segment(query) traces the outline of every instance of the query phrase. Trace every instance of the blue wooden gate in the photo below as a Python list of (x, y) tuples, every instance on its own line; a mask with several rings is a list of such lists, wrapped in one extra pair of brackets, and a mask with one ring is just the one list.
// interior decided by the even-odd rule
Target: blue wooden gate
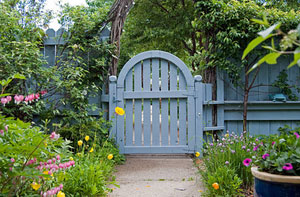
[[(111, 132), (111, 136), (115, 138), (119, 146), (120, 152), (126, 154), (141, 154), (150, 153), (154, 154), (189, 153), (193, 153), (201, 150), (203, 137), (202, 112), (202, 89), (201, 76), (196, 76), (193, 78), (187, 66), (177, 57), (169, 53), (161, 51), (148, 51), (139, 54), (128, 61), (120, 72), (119, 77), (113, 76), (110, 77), (109, 94), (109, 112), (113, 125)], [(117, 106), (122, 108), (126, 111), (124, 116), (115, 115), (114, 110)]]

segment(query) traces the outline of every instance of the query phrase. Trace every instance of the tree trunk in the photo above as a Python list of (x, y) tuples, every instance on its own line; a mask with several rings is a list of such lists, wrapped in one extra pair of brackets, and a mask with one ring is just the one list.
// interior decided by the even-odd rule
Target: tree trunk
[(112, 6), (110, 12), (108, 16), (108, 22), (112, 22), (110, 37), (110, 39), (111, 43), (115, 45), (115, 49), (113, 53), (112, 62), (112, 63), (109, 69), (109, 73), (112, 75), (117, 75), (117, 69), (120, 52), (120, 39), (123, 29), (125, 21), (126, 18), (131, 8), (134, 4), (134, 0), (116, 0)]

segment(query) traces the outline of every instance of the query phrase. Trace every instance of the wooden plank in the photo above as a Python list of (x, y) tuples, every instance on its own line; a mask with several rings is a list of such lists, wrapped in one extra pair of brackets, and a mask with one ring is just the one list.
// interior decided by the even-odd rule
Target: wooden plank
[[(187, 113), (188, 119), (188, 142), (189, 150), (195, 151), (196, 147), (195, 146), (195, 130), (196, 132), (195, 123), (195, 100), (194, 96), (190, 95), (192, 96), (188, 96), (187, 104), (188, 106), (188, 115)], [(188, 86), (188, 91), (190, 92), (194, 92), (194, 86)]]
[[(160, 104), (158, 99), (152, 99), (152, 146), (155, 146), (160, 145)], [(159, 91), (159, 69), (160, 71), (159, 61), (158, 59), (152, 59), (152, 91)]]
[[(169, 106), (169, 100), (167, 99), (161, 99), (161, 142), (162, 146), (169, 145), (169, 110), (168, 112)], [(161, 60), (161, 91), (168, 91), (169, 78), (168, 67), (168, 62), (164, 60)]]
[[(134, 108), (134, 130), (135, 136), (134, 141), (135, 139), (135, 145), (138, 146), (142, 145), (142, 99), (135, 99)], [(139, 63), (135, 65), (134, 70), (134, 91), (141, 91), (142, 87), (141, 86), (141, 63)]]
[[(213, 123), (212, 105), (207, 105), (206, 108), (205, 121), (206, 119), (205, 124), (205, 126), (208, 127), (212, 127)], [(206, 97), (205, 95), (207, 101), (211, 101), (212, 99), (212, 84), (205, 84), (205, 93)], [(204, 85), (203, 83), (202, 86)], [(221, 124), (220, 126), (222, 126)]]
[(165, 90), (159, 91), (148, 91), (144, 90), (144, 91), (124, 92), (124, 98), (127, 99), (136, 99), (134, 98), (144, 99), (157, 98), (155, 99), (162, 98), (187, 98), (188, 95), (193, 93), (189, 93), (188, 91), (168, 91), (169, 90), (163, 91)]
[[(124, 140), (124, 125), (125, 121), (124, 117), (126, 116), (116, 115), (117, 123), (116, 121), (117, 133), (117, 142), (119, 146), (119, 150), (121, 154), (122, 153), (124, 152), (124, 145), (125, 147)], [(117, 87), (117, 97), (116, 102), (117, 100), (117, 106), (123, 109), (124, 109), (124, 100), (123, 98), (124, 86), (122, 87)]]
[[(224, 75), (223, 71), (221, 71), (217, 69), (217, 101), (222, 103), (223, 101), (224, 103)], [(224, 106), (217, 106), (217, 126), (224, 126)]]
[[(174, 145), (178, 144), (178, 137), (177, 118), (177, 99), (170, 99), (170, 145)], [(176, 65), (170, 64), (170, 91), (177, 91), (177, 67), (174, 66)]]
[(195, 151), (201, 152), (200, 153), (201, 158), (203, 155), (202, 149), (203, 147), (203, 96), (202, 98), (203, 90), (203, 84), (201, 83), (202, 79), (203, 78), (199, 75), (197, 75), (194, 77), (195, 83), (195, 118), (196, 123), (195, 128)]
[(117, 89), (116, 87), (117, 77), (115, 76), (110, 76), (109, 79), (109, 119), (112, 123), (112, 126), (110, 130), (110, 138), (116, 138), (116, 118), (114, 118), (115, 114), (114, 109), (115, 111), (116, 104), (115, 99), (116, 101), (117, 92), (116, 94)]
[(149, 153), (154, 154), (177, 154), (194, 153), (194, 151), (189, 150), (187, 146), (137, 146), (139, 147), (134, 146), (132, 147), (125, 147), (125, 154), (145, 154)]
[[(150, 146), (151, 142), (151, 121), (150, 103), (150, 99), (144, 99), (143, 108), (143, 124), (144, 142), (144, 146)], [(148, 59), (143, 62), (143, 90), (146, 91), (150, 91), (150, 79), (150, 60)]]
[[(179, 99), (179, 144), (182, 145), (187, 145), (187, 139), (186, 141), (187, 135), (187, 124), (186, 126), (187, 118), (186, 114), (187, 112), (186, 107), (187, 103), (185, 102), (188, 100), (184, 99)], [(184, 77), (181, 71), (179, 73), (179, 91), (182, 90), (186, 90), (186, 82)]]
[(260, 68), (259, 74), (258, 76), (259, 84), (262, 84), (262, 86), (259, 86), (258, 88), (259, 94), (259, 96), (258, 100), (260, 101), (269, 100), (269, 93), (268, 91), (269, 89), (267, 85), (269, 85), (268, 78), (268, 76), (269, 74), (267, 65), (262, 65)]
[[(126, 146), (130, 146), (133, 145), (133, 116), (134, 112), (133, 105), (133, 101), (132, 99), (128, 99), (127, 101), (126, 99), (126, 110), (125, 108), (126, 116), (126, 129), (125, 133), (126, 139)], [(127, 75), (125, 79), (125, 85), (126, 91), (132, 91), (133, 87), (132, 70), (132, 68)]]

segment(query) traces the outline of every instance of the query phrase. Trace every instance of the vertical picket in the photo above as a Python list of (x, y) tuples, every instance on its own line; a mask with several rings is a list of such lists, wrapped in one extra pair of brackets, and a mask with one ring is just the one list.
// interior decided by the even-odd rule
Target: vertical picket
[[(162, 146), (164, 146), (169, 144), (169, 131), (168, 124), (169, 124), (168, 99), (161, 99), (161, 142)], [(161, 60), (161, 91), (168, 91), (169, 74), (168, 73), (168, 62), (164, 60)]]
[(116, 120), (114, 111), (116, 107), (116, 100), (117, 92), (116, 94), (117, 81), (117, 77), (115, 76), (110, 76), (109, 79), (110, 83), (109, 84), (109, 119), (112, 123), (112, 126), (110, 132), (110, 136), (111, 138), (115, 138), (116, 136)]
[[(170, 99), (170, 144), (173, 145), (178, 144), (178, 138), (177, 119), (177, 99)], [(177, 91), (177, 68), (174, 64), (170, 64), (170, 91)]]
[[(116, 115), (117, 121), (116, 120), (117, 134), (117, 142), (119, 145), (119, 147), (120, 153), (124, 153), (124, 120), (124, 116), (118, 115)], [(117, 86), (117, 97), (116, 101), (117, 103), (116, 105), (121, 108), (124, 108), (124, 101), (123, 97), (124, 89), (124, 83), (123, 81), (123, 86)]]
[[(132, 99), (128, 99), (127, 101), (126, 99), (126, 110), (125, 108), (126, 116), (126, 129), (125, 133), (126, 139), (126, 145), (128, 146), (132, 146), (133, 144), (133, 101)], [(128, 73), (126, 77), (125, 82), (126, 92), (131, 92), (133, 91), (132, 86), (133, 86), (132, 81), (132, 68)]]
[[(150, 112), (150, 99), (144, 99), (144, 103), (143, 108), (144, 106), (143, 113), (143, 120), (144, 146), (150, 146), (151, 136), (151, 131)], [(149, 60), (144, 60), (143, 65), (143, 91), (148, 92), (150, 91), (150, 60), (148, 59)]]
[[(179, 144), (182, 145), (186, 145), (187, 143), (186, 139), (187, 133), (187, 128), (186, 123), (187, 119), (186, 114), (186, 103), (187, 99), (179, 99)], [(180, 70), (179, 75), (179, 90), (186, 90), (186, 82), (185, 78)]]
[[(135, 145), (137, 146), (141, 146), (142, 144), (142, 104), (142, 100), (140, 99), (135, 99), (134, 110), (134, 122), (135, 140)], [(136, 64), (134, 69), (134, 91), (140, 91), (142, 90), (141, 85), (141, 62), (140, 62)]]
[[(159, 99), (152, 99), (152, 142), (152, 146), (159, 146), (160, 144), (160, 116)], [(159, 59), (152, 59), (152, 91), (159, 91), (159, 72), (160, 68), (159, 63)]]
[(194, 90), (194, 86), (190, 85), (188, 85), (188, 100), (187, 98), (188, 106), (188, 110), (187, 114), (188, 118), (188, 146), (190, 151), (194, 151), (195, 149), (195, 135), (196, 137), (195, 128), (195, 99), (193, 94), (195, 93)]
[(203, 110), (203, 95), (202, 97), (203, 91), (203, 87), (201, 81), (202, 81), (202, 77), (199, 75), (198, 75), (194, 77), (195, 83), (195, 111), (195, 118), (196, 122), (195, 133), (195, 151), (196, 151), (200, 152), (200, 156), (202, 157), (202, 153), (203, 139), (203, 114), (202, 116)]

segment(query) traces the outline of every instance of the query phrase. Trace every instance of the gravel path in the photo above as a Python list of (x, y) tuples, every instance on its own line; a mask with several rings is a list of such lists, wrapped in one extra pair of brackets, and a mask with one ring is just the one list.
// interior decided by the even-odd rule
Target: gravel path
[(117, 173), (115, 174), (120, 188), (112, 187), (115, 190), (108, 196), (115, 197), (119, 196), (122, 197), (193, 197), (201, 196), (203, 188), (199, 180), (199, 176), (191, 158), (185, 155), (174, 155), (172, 156), (168, 155), (160, 156), (142, 155), (140, 156), (127, 156), (125, 164), (117, 167)]

